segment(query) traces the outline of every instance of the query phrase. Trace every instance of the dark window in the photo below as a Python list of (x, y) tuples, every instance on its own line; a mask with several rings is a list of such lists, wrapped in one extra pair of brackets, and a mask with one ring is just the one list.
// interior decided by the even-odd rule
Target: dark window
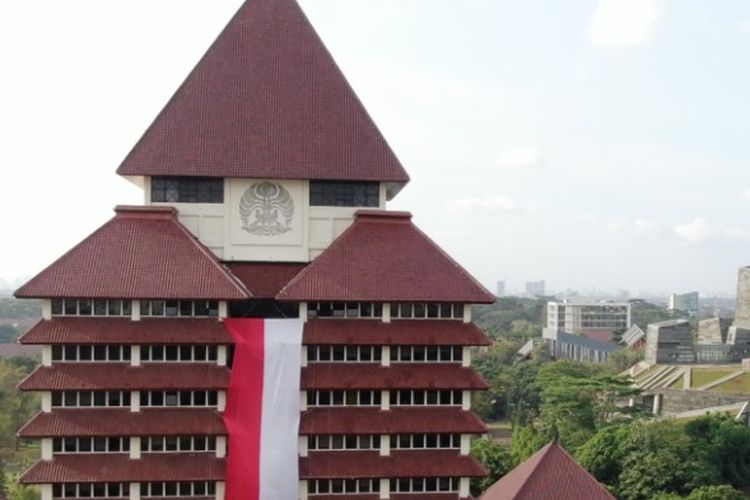
[(317, 206), (363, 207), (379, 207), (379, 184), (375, 182), (320, 181), (310, 181), (310, 206)]
[(223, 179), (219, 178), (193, 177), (167, 177), (157, 176), (152, 178), (151, 189), (151, 202), (208, 203), (223, 203), (224, 199), (224, 194)]

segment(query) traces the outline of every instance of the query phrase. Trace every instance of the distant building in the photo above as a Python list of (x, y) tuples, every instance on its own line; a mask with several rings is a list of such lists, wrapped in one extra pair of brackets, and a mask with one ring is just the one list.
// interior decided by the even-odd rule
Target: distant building
[(601, 331), (611, 332), (627, 330), (631, 325), (631, 308), (629, 303), (617, 303), (611, 302), (599, 303), (576, 301), (549, 301), (547, 308), (547, 327), (556, 330), (572, 334), (584, 334), (588, 332)]
[(750, 328), (750, 267), (744, 267), (739, 269), (738, 276), (738, 282), (734, 326), (745, 328)]
[(635, 349), (641, 349), (645, 347), (646, 343), (646, 332), (637, 325), (632, 325), (621, 337), (620, 344), (628, 348)]
[(526, 282), (525, 288), (527, 296), (533, 297), (540, 296), (544, 296), (546, 289), (546, 285), (544, 280), (538, 281)]
[(693, 339), (690, 327), (689, 321), (684, 319), (678, 319), (649, 324), (647, 330), (647, 344), (645, 356), (645, 361), (652, 364), (663, 363), (695, 363), (695, 351), (693, 347)]
[(622, 347), (614, 343), (595, 340), (582, 335), (573, 335), (558, 330), (547, 328), (543, 328), (543, 336), (546, 341), (549, 348), (549, 355), (555, 359), (562, 359), (582, 362), (605, 363), (611, 353), (621, 349)]
[(505, 281), (497, 281), (497, 290), (496, 294), (499, 298), (500, 297), (504, 296), (506, 291), (506, 286)]
[(481, 496), (481, 500), (536, 500), (543, 499), (574, 500), (584, 499), (591, 500), (615, 500), (613, 496), (588, 472), (581, 466), (561, 447), (557, 443), (551, 442), (504, 476), (494, 484)]
[(699, 303), (699, 292), (695, 291), (682, 294), (671, 294), (668, 298), (668, 309), (673, 311), (678, 310), (688, 313), (692, 317), (697, 316), (700, 310)]
[(715, 317), (702, 320), (698, 322), (698, 333), (697, 344), (702, 345), (713, 345), (725, 343), (728, 331), (731, 325), (731, 319)]

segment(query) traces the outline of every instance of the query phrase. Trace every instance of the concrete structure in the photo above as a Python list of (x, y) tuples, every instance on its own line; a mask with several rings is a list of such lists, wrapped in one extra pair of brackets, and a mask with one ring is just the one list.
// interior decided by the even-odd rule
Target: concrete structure
[(646, 345), (646, 332), (637, 325), (632, 325), (621, 337), (620, 344), (633, 349), (643, 349)]
[(194, 498), (223, 500), (233, 454), (226, 454), (235, 430), (226, 428), (223, 416), (230, 390), (231, 375), (239, 372), (225, 318), (292, 318), (304, 321), (299, 400), (299, 427), (286, 429), (298, 439), (298, 455), (289, 466), (290, 477), (299, 478), (299, 498), (468, 499), (470, 479), (487, 473), (470, 454), (470, 438), (487, 430), (471, 409), (472, 392), (488, 388), (471, 367), (471, 348), (492, 343), (471, 321), (471, 304), (492, 302), (496, 299), (413, 224), (409, 213), (384, 211), (385, 206), (410, 179), (294, 0), (253, 0), (245, 3), (120, 166), (118, 173), (144, 188), (144, 206), (117, 207), (113, 218), (17, 291), (16, 297), (43, 300), (43, 319), (22, 336), (21, 343), (42, 346), (42, 365), (19, 385), (21, 390), (41, 392), (41, 412), (20, 430), (21, 437), (41, 440), (41, 459), (22, 475), (21, 482), (41, 486), (41, 498)]
[(573, 334), (584, 334), (589, 331), (624, 332), (631, 326), (631, 307), (629, 303), (616, 303), (612, 302), (600, 303), (581, 301), (549, 301), (547, 307), (547, 327)]
[(572, 335), (555, 329), (545, 328), (543, 331), (543, 337), (546, 341), (548, 346), (550, 356), (556, 359), (564, 359), (582, 362), (588, 362), (601, 363), (606, 362), (610, 354), (622, 348), (621, 346), (612, 343), (596, 341), (581, 335)]
[(693, 363), (696, 359), (692, 336), (689, 321), (685, 320), (671, 320), (647, 325), (647, 343), (645, 355), (645, 361), (652, 364), (663, 363)]
[(525, 292), (527, 296), (532, 297), (537, 297), (544, 296), (546, 292), (546, 285), (544, 280), (538, 281), (526, 282), (525, 287)]
[(738, 327), (750, 329), (750, 267), (746, 267), (740, 268), (738, 272), (738, 282), (734, 325)]
[(497, 281), (496, 295), (499, 297), (503, 297), (506, 293), (506, 285), (505, 281)]
[(731, 320), (726, 318), (720, 318), (716, 317), (702, 320), (698, 322), (698, 331), (697, 344), (702, 345), (713, 345), (724, 344), (727, 339), (728, 331), (731, 325)]
[(687, 313), (692, 317), (697, 316), (700, 310), (699, 297), (699, 292), (695, 291), (681, 294), (671, 294), (668, 298), (668, 309), (673, 311), (677, 310)]

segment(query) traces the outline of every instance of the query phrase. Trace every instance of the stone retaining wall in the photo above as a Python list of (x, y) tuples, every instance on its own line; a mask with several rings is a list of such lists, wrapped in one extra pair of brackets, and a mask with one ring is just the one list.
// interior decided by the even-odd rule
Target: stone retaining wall
[(669, 389), (661, 389), (654, 391), (648, 391), (643, 394), (648, 395), (661, 394), (660, 415), (665, 416), (705, 408), (726, 405), (739, 402), (745, 402), (750, 400), (750, 395), (725, 394), (716, 392), (708, 391)]

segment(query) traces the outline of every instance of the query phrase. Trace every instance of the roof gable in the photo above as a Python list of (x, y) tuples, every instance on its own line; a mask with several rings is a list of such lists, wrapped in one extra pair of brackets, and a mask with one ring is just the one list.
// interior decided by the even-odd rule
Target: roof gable
[(234, 278), (209, 250), (204, 247), (176, 218), (176, 210), (170, 207), (121, 207), (115, 208), (116, 216), (16, 291), (15, 296), (21, 298), (130, 298), (242, 300), (252, 295)]
[(120, 175), (160, 175), (271, 178), (364, 180), (403, 183), (408, 182), (408, 176), (295, 0), (247, 0), (117, 170)]
[(584, 498), (588, 500), (614, 500), (613, 496), (600, 484), (563, 449), (557, 443), (551, 442), (495, 483), (482, 495), (481, 500), (538, 500), (543, 499), (576, 500)]
[(375, 301), (492, 303), (496, 298), (492, 295), (411, 222), (411, 213), (363, 210), (356, 213), (355, 222), (319, 256), (284, 287), (276, 297), (280, 300), (305, 301)]

